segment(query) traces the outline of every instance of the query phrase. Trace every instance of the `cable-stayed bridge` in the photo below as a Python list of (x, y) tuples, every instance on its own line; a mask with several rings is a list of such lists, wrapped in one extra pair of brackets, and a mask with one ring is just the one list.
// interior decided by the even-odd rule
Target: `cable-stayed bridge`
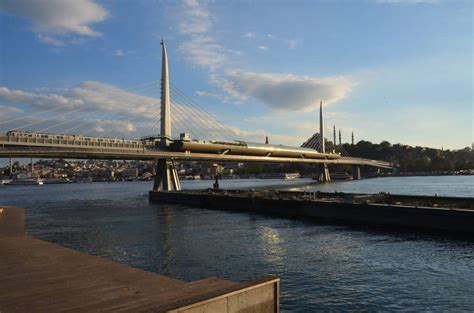
[[(94, 103), (101, 102), (102, 106), (69, 99), (35, 99), (41, 107), (47, 100), (54, 100), (60, 104), (29, 114), (16, 116), (0, 121), (0, 128), (7, 130), (0, 138), (0, 157), (68, 158), (77, 159), (101, 159), (158, 160), (155, 190), (179, 190), (180, 186), (175, 167), (175, 161), (191, 160), (198, 161), (319, 164), (321, 164), (323, 181), (330, 180), (327, 164), (344, 164), (356, 166), (364, 165), (382, 168), (391, 168), (395, 166), (388, 162), (350, 157), (343, 149), (341, 144), (337, 145), (334, 132), (334, 141), (326, 147), (322, 114), (322, 103), (320, 109), (320, 133), (314, 135), (300, 147), (294, 147), (244, 142), (233, 128), (221, 122), (178, 88), (169, 82), (167, 52), (163, 42), (162, 49), (162, 65), (161, 90), (157, 89), (159, 81), (151, 82), (131, 87), (125, 90), (109, 88), (107, 92), (94, 90), (78, 90)], [(140, 133), (156, 133), (155, 129), (160, 128), (159, 134), (145, 136), (140, 139), (128, 139), (127, 131), (134, 131), (135, 120), (140, 120)], [(110, 112), (119, 116), (112, 121), (109, 117)], [(129, 102), (131, 94), (136, 104)], [(158, 112), (154, 116), (151, 112)]]

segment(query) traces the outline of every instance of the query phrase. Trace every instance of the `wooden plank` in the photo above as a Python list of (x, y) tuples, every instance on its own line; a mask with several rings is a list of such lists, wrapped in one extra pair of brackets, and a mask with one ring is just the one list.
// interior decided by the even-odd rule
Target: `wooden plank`
[(23, 221), (24, 219), (22, 209), (8, 208), (3, 210), (0, 220), (0, 226), (6, 226), (0, 233), (0, 312), (138, 312), (150, 310), (154, 312), (164, 312), (182, 306), (189, 306), (197, 302), (205, 302), (196, 313), (205, 308), (216, 310), (230, 303), (224, 294), (234, 295), (242, 289), (240, 304), (258, 307), (264, 303), (255, 298), (255, 294), (261, 294), (267, 297), (269, 293), (264, 290), (249, 293), (247, 289), (253, 283), (239, 283), (213, 277), (193, 282), (186, 282), (133, 268), (97, 257), (89, 255), (24, 235)]

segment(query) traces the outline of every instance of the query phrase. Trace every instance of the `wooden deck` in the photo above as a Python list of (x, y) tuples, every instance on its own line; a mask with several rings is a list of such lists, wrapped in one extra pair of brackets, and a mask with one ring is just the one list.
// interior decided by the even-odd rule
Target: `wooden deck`
[(279, 278), (268, 277), (255, 281), (242, 283), (229, 281), (214, 277), (192, 282), (186, 282), (133, 268), (97, 257), (66, 248), (25, 235), (23, 228), (24, 213), (22, 209), (7, 207), (0, 207), (0, 313), (13, 312), (279, 312)]

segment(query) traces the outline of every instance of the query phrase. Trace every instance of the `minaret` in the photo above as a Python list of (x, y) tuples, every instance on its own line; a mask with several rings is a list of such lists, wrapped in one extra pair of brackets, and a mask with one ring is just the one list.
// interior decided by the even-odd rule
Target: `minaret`
[(266, 136), (265, 143), (265, 144), (269, 144), (268, 136)]
[(353, 146), (354, 144), (354, 132), (352, 131), (351, 137), (352, 137), (351, 141)]
[(343, 144), (342, 143), (341, 136), (341, 131), (339, 128), (339, 145)]
[(162, 39), (161, 43), (162, 47), (162, 62), (161, 85), (161, 141), (161, 148), (168, 146), (169, 142), (171, 138), (171, 129), (170, 106), (170, 100), (169, 81), (168, 60), (166, 48), (164, 41)]
[(323, 118), (322, 101), (320, 101), (320, 132), (321, 148), (321, 152), (324, 153), (325, 153), (325, 148), (324, 131)]
[(336, 129), (334, 124), (333, 126), (333, 143), (335, 147), (336, 144)]

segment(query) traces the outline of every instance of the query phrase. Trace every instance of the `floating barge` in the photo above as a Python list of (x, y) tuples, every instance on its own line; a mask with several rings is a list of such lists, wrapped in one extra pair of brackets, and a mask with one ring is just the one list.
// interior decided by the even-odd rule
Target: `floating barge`
[(279, 312), (279, 278), (271, 276), (248, 282), (236, 282), (213, 277), (191, 282), (187, 282), (133, 268), (97, 257), (66, 248), (25, 235), (24, 228), (24, 211), (18, 208), (8, 207), (0, 207), (0, 312), (158, 312)]
[(209, 189), (207, 190), (193, 190), (164, 192), (158, 191), (150, 191), (149, 195), (150, 201), (183, 204), (198, 207), (215, 209), (252, 212), (293, 217), (307, 217), (317, 220), (376, 226), (385, 226), (401, 228), (409, 228), (417, 230), (474, 236), (474, 198), (426, 196), (394, 195), (385, 193), (373, 194), (304, 192), (269, 190), (233, 190)]

